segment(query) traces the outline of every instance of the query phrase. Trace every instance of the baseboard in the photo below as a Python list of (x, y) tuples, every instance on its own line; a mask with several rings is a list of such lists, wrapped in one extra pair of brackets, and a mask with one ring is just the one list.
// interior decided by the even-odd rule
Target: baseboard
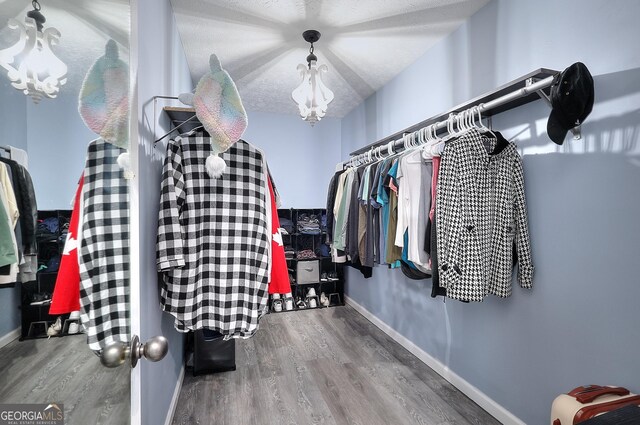
[(427, 365), (462, 392), (504, 425), (526, 425), (525, 423), (477, 388), (451, 370), (437, 359), (426, 352), (374, 315), (364, 307), (359, 304), (345, 294), (345, 302), (361, 314), (377, 327)]
[(7, 345), (11, 342), (19, 337), (20, 335), (21, 328), (19, 327), (14, 330), (9, 332), (0, 338), (0, 348), (2, 348)]
[(186, 367), (184, 363), (181, 368), (172, 399), (165, 423), (165, 425), (172, 425), (173, 419), (179, 398), (185, 373)]

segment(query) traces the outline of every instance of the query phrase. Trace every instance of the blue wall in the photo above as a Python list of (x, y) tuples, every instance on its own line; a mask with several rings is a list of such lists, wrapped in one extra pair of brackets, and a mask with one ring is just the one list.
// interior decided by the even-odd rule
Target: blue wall
[(320, 208), (326, 206), (326, 190), (330, 179), (334, 173), (336, 163), (340, 161), (341, 131), (340, 120), (335, 118), (326, 118), (312, 127), (306, 122), (294, 115), (288, 115), (248, 111), (249, 124), (243, 136), (245, 140), (260, 148), (265, 152), (270, 169), (281, 197), (282, 208)]
[(29, 162), (29, 168), (33, 181), (39, 210), (62, 209), (70, 210), (79, 179), (84, 169), (88, 143), (99, 137), (85, 125), (78, 112), (78, 94), (80, 89), (79, 85), (73, 90), (62, 90), (57, 99), (45, 99), (35, 105), (29, 98), (27, 102), (27, 126), (25, 130), (27, 135)]
[(583, 139), (557, 146), (548, 140), (545, 130), (549, 109), (542, 101), (497, 116), (492, 125), (517, 140), (524, 157), (526, 188), (535, 272), (532, 292), (515, 287), (513, 296), (505, 301), (490, 297), (484, 303), (466, 304), (429, 298), (431, 281), (409, 281), (399, 272), (377, 267), (371, 280), (363, 280), (357, 272), (349, 271), (347, 295), (529, 425), (548, 423), (551, 402), (556, 395), (574, 387), (592, 383), (621, 385), (640, 392), (640, 368), (637, 363), (640, 346), (640, 290), (636, 267), (640, 237), (640, 50), (639, 2), (592, 0), (552, 1), (494, 0), (342, 120), (342, 158), (349, 152), (500, 85), (540, 67), (563, 69), (577, 60), (587, 64), (595, 78), (596, 104), (583, 129)]
[(138, 75), (138, 128), (139, 132), (138, 151), (138, 170), (140, 225), (140, 307), (141, 341), (156, 335), (163, 335), (169, 339), (169, 352), (161, 363), (141, 362), (141, 405), (142, 425), (161, 425), (165, 423), (183, 362), (184, 338), (173, 328), (173, 316), (162, 312), (160, 306), (158, 276), (156, 269), (155, 252), (161, 176), (165, 147), (161, 143), (154, 148), (154, 119), (158, 119), (155, 131), (160, 135), (168, 130), (168, 121), (161, 111), (162, 103), (158, 108), (158, 117), (154, 118), (154, 113), (152, 97), (156, 95), (175, 95), (192, 89), (192, 83), (169, 0), (140, 0), (137, 5), (138, 9), (139, 54)]

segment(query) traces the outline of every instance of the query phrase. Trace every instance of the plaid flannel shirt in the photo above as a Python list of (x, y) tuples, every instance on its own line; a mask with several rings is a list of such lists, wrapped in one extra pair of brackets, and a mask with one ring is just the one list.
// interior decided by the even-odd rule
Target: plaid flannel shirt
[(124, 342), (128, 344), (130, 340), (129, 315), (129, 226), (128, 183), (123, 176), (123, 172), (117, 162), (118, 155), (127, 151), (98, 138), (89, 144), (86, 161), (82, 194), (82, 226), (79, 251), (81, 323), (86, 330), (89, 347), (94, 350), (99, 350), (114, 342)]
[(162, 178), (157, 247), (157, 269), (164, 274), (161, 292), (161, 307), (175, 317), (175, 328), (181, 332), (205, 328), (217, 331), (229, 338), (252, 336), (258, 328), (258, 321), (266, 313), (268, 294), (271, 212), (269, 193), (267, 183), (267, 168), (263, 153), (245, 141), (238, 141), (226, 152), (220, 155), (228, 165), (224, 174), (216, 179), (210, 178), (205, 169), (206, 158), (212, 153), (210, 139), (201, 132), (193, 131), (168, 143)]

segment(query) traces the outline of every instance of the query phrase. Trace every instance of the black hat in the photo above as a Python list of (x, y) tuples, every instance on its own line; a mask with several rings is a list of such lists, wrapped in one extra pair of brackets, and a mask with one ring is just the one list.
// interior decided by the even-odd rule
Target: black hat
[(551, 88), (551, 98), (552, 110), (547, 123), (547, 132), (550, 139), (558, 145), (562, 145), (566, 136), (567, 132), (578, 125), (582, 124), (591, 111), (594, 103), (594, 85), (592, 76), (586, 66), (582, 62), (577, 62), (570, 66), (557, 76)]

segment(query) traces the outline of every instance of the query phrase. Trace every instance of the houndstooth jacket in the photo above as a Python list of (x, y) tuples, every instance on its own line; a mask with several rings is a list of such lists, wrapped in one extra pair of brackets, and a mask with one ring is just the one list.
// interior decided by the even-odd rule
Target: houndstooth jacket
[(78, 255), (80, 274), (80, 301), (81, 311), (80, 320), (86, 330), (89, 347), (94, 350), (99, 350), (114, 342), (130, 342), (129, 317), (129, 223), (128, 184), (117, 161), (120, 154), (127, 151), (100, 139), (91, 142), (88, 147), (82, 192), (82, 218), (80, 244)]
[[(501, 144), (496, 139), (481, 135), (475, 128), (455, 140), (448, 142), (443, 153), (437, 187), (436, 220), (440, 285), (446, 288), (447, 296), (456, 299), (470, 301), (481, 301), (489, 293), (503, 298), (510, 296), (512, 289), (512, 271), (516, 258), (518, 263), (518, 280), (522, 288), (531, 288), (533, 271), (527, 219), (522, 162), (515, 145), (505, 141)], [(488, 144), (494, 154), (490, 155), (484, 143)]]
[(161, 292), (161, 307), (175, 317), (174, 327), (181, 332), (202, 329), (212, 329), (228, 337), (251, 337), (258, 328), (258, 321), (267, 310), (271, 221), (266, 162), (261, 151), (244, 141), (238, 141), (226, 152), (220, 155), (228, 166), (223, 175), (216, 179), (210, 178), (205, 169), (206, 158), (212, 153), (210, 138), (201, 132), (193, 132), (169, 142), (162, 178), (157, 247), (157, 267), (164, 277)]

